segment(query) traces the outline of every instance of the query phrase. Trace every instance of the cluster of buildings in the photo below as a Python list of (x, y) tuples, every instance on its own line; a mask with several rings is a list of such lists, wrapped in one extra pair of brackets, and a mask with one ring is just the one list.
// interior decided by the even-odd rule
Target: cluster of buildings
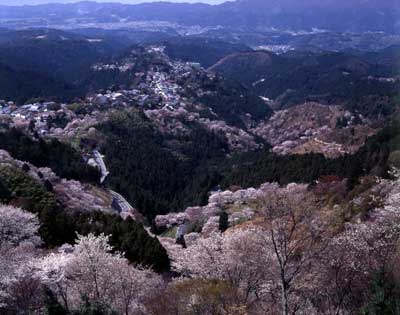
[[(164, 47), (156, 46), (151, 46), (147, 48), (147, 53), (153, 55), (158, 62), (154, 62), (147, 70), (146, 73), (142, 72), (138, 72), (134, 73), (139, 83), (134, 85), (134, 88), (130, 89), (120, 90), (116, 92), (108, 91), (103, 94), (94, 95), (87, 98), (87, 102), (97, 105), (121, 106), (158, 107), (156, 108), (166, 107), (172, 110), (176, 109), (182, 103), (182, 95), (185, 88), (178, 84), (177, 82), (188, 77), (195, 72), (201, 70), (201, 66), (199, 63), (187, 62), (171, 62), (168, 57), (164, 54)], [(136, 61), (127, 59), (124, 63), (118, 64), (96, 65), (96, 70), (100, 71), (114, 69), (123, 72), (130, 70), (134, 70)]]
[(17, 107), (15, 103), (11, 101), (0, 100), (0, 115), (10, 115)]
[[(87, 120), (96, 112), (102, 112), (112, 108), (136, 107), (156, 110), (163, 109), (174, 112), (191, 105), (191, 94), (195, 93), (198, 95), (202, 93), (201, 80), (196, 79), (204, 76), (213, 75), (203, 71), (199, 63), (171, 61), (164, 51), (164, 46), (151, 46), (138, 51), (132, 51), (132, 56), (116, 64), (96, 65), (98, 71), (114, 70), (124, 72), (131, 69), (132, 80), (129, 81), (130, 85), (118, 90), (114, 89), (90, 95), (74, 104), (61, 104), (53, 102), (38, 102), (17, 106), (14, 102), (0, 101), (0, 116), (14, 126), (24, 128), (42, 135), (61, 134), (65, 126), (76, 118)], [(140, 64), (144, 62), (146, 66)]]
[(18, 106), (12, 101), (8, 102), (0, 100), (0, 116), (7, 117), (5, 118), (11, 119), (13, 125), (17, 127), (26, 127), (43, 135), (48, 133), (50, 128), (51, 123), (50, 122), (57, 118), (60, 112), (63, 112), (63, 108), (65, 108), (67, 104), (59, 104), (55, 102), (50, 101), (46, 102), (39, 102)]

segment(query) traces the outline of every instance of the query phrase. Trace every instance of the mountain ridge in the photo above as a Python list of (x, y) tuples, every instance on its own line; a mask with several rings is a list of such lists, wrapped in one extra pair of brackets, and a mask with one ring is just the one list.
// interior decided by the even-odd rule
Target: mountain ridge
[(36, 18), (46, 19), (46, 23), (67, 23), (69, 18), (80, 19), (89, 19), (96, 23), (116, 23), (132, 21), (163, 21), (185, 25), (198, 25), (204, 27), (221, 27), (233, 29), (244, 29), (263, 30), (272, 29), (311, 30), (318, 28), (324, 30), (357, 32), (380, 31), (391, 33), (398, 33), (400, 29), (398, 20), (399, 8), (394, 1), (366, 1), (356, 0), (349, 2), (325, 1), (321, 3), (317, 1), (297, 2), (292, 0), (278, 1), (241, 0), (237, 1), (226, 2), (219, 5), (212, 5), (201, 3), (183, 3), (161, 2), (134, 4), (108, 3), (100, 3), (88, 1), (69, 4), (54, 4), (31, 6), (0, 6), (0, 19), (24, 19), (28, 15), (31, 19)]

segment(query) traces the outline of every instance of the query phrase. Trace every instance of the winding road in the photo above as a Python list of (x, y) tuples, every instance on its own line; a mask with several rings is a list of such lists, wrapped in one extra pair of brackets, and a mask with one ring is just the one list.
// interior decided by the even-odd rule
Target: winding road
[(101, 177), (100, 181), (101, 185), (105, 180), (109, 173), (104, 162), (103, 156), (97, 150), (93, 150), (93, 153), (95, 161), (100, 169), (101, 173)]
[[(123, 196), (116, 192), (111, 190), (109, 190), (110, 193), (113, 199), (112, 204), (114, 209), (115, 209), (120, 213), (131, 213), (134, 209), (131, 205)], [(104, 161), (103, 155), (101, 155), (99, 151), (93, 149), (93, 153), (94, 159), (99, 168), (101, 172), (100, 184), (101, 183), (102, 185), (109, 174), (109, 171), (108, 171)]]
[(119, 213), (132, 213), (132, 212), (134, 209), (123, 196), (116, 192), (111, 190), (109, 190), (113, 198), (113, 202), (114, 208), (118, 208)]

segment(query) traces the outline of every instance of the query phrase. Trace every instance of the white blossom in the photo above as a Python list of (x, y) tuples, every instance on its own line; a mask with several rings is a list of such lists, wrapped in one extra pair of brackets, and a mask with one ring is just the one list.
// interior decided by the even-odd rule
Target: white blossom
[(74, 309), (80, 306), (82, 296), (87, 298), (89, 302), (104, 305), (121, 314), (127, 315), (140, 314), (144, 312), (144, 299), (157, 290), (162, 284), (161, 278), (149, 269), (132, 266), (119, 252), (112, 252), (113, 248), (109, 244), (109, 237), (102, 234), (97, 236), (90, 234), (86, 236), (78, 236), (77, 243), (74, 247), (72, 252), (68, 253), (63, 252), (50, 254), (36, 262), (37, 276), (56, 293), (62, 303), (69, 309)]
[(39, 224), (37, 216), (34, 214), (29, 213), (18, 208), (12, 207), (13, 206), (0, 205), (0, 236), (1, 244), (7, 243), (12, 246), (17, 246), (23, 242), (30, 243), (35, 245), (39, 245), (40, 239), (38, 235)]

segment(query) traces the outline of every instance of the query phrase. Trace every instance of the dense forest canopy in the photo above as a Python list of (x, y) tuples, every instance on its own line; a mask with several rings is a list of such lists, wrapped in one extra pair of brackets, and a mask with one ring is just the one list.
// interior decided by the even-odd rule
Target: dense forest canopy
[(73, 179), (90, 182), (98, 182), (99, 178), (99, 174), (98, 170), (88, 165), (83, 159), (80, 153), (75, 150), (69, 145), (54, 139), (48, 141), (41, 138), (35, 139), (16, 129), (11, 129), (0, 133), (0, 148), (9, 152), (14, 158), (29, 162), (38, 167), (50, 167), (58, 176), (68, 179)]
[(101, 148), (105, 154), (110, 173), (106, 184), (125, 195), (132, 204), (151, 220), (158, 214), (163, 214), (173, 211), (182, 211), (185, 207), (206, 204), (209, 191), (220, 184), (225, 188), (235, 185), (245, 188), (258, 186), (265, 182), (277, 182), (283, 185), (293, 182), (310, 183), (325, 175), (335, 175), (345, 178), (349, 178), (351, 183), (355, 184), (360, 176), (371, 173), (381, 176), (387, 176), (389, 152), (394, 151), (393, 145), (399, 123), (395, 122), (367, 141), (358, 153), (334, 159), (330, 159), (318, 154), (283, 156), (272, 153), (268, 147), (262, 150), (240, 154), (234, 154), (230, 158), (225, 156), (228, 149), (223, 140), (200, 127), (193, 124), (190, 136), (178, 138), (180, 145), (176, 147), (167, 144), (168, 139), (164, 139), (151, 125), (146, 117), (135, 111), (118, 112), (113, 115), (110, 121), (97, 127), (106, 136)]
[(105, 140), (101, 149), (105, 153), (107, 166), (110, 172), (107, 183), (112, 188), (122, 193), (151, 220), (157, 214), (181, 210), (187, 205), (204, 203), (211, 188), (218, 184), (218, 176), (211, 170), (215, 168), (216, 161), (222, 159), (227, 149), (225, 142), (217, 136), (210, 133), (203, 128), (193, 124), (190, 135), (178, 138), (179, 148), (171, 148), (166, 145), (168, 139), (164, 139), (161, 135), (139, 111), (116, 112), (107, 123), (98, 126), (99, 131), (104, 132)]

